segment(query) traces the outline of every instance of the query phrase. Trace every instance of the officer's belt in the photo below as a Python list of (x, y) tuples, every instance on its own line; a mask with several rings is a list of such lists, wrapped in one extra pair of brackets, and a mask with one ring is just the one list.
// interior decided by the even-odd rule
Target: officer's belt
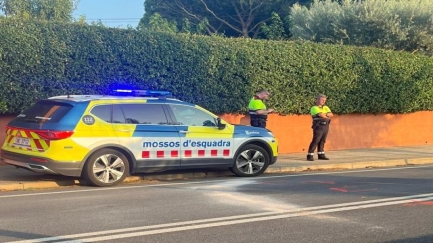
[(313, 119), (313, 125), (315, 124), (326, 125), (330, 123), (331, 121), (329, 119), (319, 118), (315, 118), (317, 119)]
[(326, 121), (314, 121), (314, 123), (317, 123), (321, 125), (326, 125), (330, 123)]
[(250, 118), (253, 119), (257, 119), (266, 121), (267, 119), (267, 115), (261, 115), (257, 114), (254, 112), (249, 112)]

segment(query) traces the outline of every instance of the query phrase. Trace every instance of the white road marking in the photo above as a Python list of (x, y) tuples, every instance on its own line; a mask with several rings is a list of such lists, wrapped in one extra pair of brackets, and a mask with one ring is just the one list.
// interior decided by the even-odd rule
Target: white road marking
[[(33, 196), (60, 194), (78, 193), (87, 192), (103, 191), (114, 190), (133, 189), (137, 189), (151, 187), (160, 187), (182, 185), (205, 184), (219, 182), (229, 182), (246, 180), (250, 180), (252, 179), (238, 178), (240, 179), (209, 180), (192, 182), (170, 183), (159, 184), (151, 185), (129, 186), (124, 186), (104, 188), (87, 189), (83, 190), (70, 191), (48, 192), (32, 193), (26, 194), (8, 195), (0, 196), (0, 199), (3, 198), (24, 197)], [(292, 175), (280, 175), (276, 176), (272, 175), (261, 177), (254, 177), (254, 180), (263, 180), (275, 178), (297, 177), (306, 176), (328, 175), (335, 174), (363, 173), (369, 172), (394, 170), (415, 169), (430, 167), (433, 167), (433, 165), (428, 165), (426, 166), (404, 167), (393, 168), (375, 169), (369, 169), (349, 171), (321, 172), (304, 174), (304, 173)]]
[(57, 241), (78, 243), (79, 242), (92, 242), (127, 238), (150, 235), (175, 232), (198, 229), (249, 223), (272, 220), (321, 214), (370, 208), (395, 205), (416, 202), (428, 201), (433, 200), (433, 192), (426, 194), (422, 194), (409, 196), (380, 199), (356, 202), (336, 204), (302, 208), (290, 210), (282, 210), (273, 212), (269, 212), (214, 218), (188, 221), (155, 225), (128, 228), (85, 233), (35, 239), (18, 241), (12, 241), (7, 243), (31, 243)]
[[(320, 214), (354, 210), (393, 205), (405, 203), (413, 200), (403, 200), (401, 201), (395, 201), (377, 204), (364, 205), (331, 209), (320, 210), (287, 214), (271, 216), (253, 218), (249, 219), (241, 219), (237, 220), (220, 222), (210, 223), (198, 225), (191, 225), (172, 228), (135, 232), (122, 234), (97, 237), (80, 239), (76, 241), (59, 241), (62, 242), (75, 243), (92, 242), (112, 240), (120, 239), (143, 236), (166, 233), (169, 233), (182, 231), (199, 229), (231, 225), (264, 221), (306, 216)], [(433, 200), (433, 197), (426, 198), (420, 199), (417, 201), (426, 201)]]

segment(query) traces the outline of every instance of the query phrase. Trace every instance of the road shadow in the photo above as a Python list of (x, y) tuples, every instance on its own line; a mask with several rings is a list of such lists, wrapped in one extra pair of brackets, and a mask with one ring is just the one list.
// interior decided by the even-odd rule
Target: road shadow
[(417, 237), (411, 238), (407, 238), (399, 240), (386, 241), (382, 243), (429, 243), (433, 242), (433, 235), (426, 235), (424, 236)]
[(63, 238), (55, 236), (41, 234), (25, 232), (7, 230), (3, 229), (0, 229), (0, 236), (4, 237), (8, 237), (12, 239), (8, 240), (8, 241), (25, 240), (29, 240), (36, 239), (38, 240), (33, 242), (43, 242), (39, 240), (46, 239), (47, 242), (49, 238), (55, 238), (56, 241), (73, 241), (77, 239), (69, 238)]

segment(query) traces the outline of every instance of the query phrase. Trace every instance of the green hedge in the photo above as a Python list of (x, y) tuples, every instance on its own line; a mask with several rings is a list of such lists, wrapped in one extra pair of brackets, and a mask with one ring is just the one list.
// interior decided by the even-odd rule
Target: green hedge
[(248, 101), (255, 91), (261, 88), (268, 88), (273, 93), (267, 105), (273, 107), (281, 114), (306, 114), (313, 102), (315, 94), (324, 93), (329, 96), (329, 104), (336, 113), (402, 113), (433, 109), (433, 60), (427, 57), (403, 52), (394, 52), (379, 49), (317, 44), (306, 42), (285, 42), (200, 36), (181, 34), (153, 33), (75, 24), (20, 22), (0, 17), (0, 87), (3, 91), (0, 95), (0, 113), (16, 113), (36, 100), (59, 94), (104, 94), (117, 85), (126, 85), (144, 89), (162, 89), (171, 91), (177, 98), (198, 104), (216, 113), (232, 113), (245, 112)]

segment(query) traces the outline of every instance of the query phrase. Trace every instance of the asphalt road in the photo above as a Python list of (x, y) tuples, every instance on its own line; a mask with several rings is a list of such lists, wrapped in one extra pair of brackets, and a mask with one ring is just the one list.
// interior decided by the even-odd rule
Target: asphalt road
[(52, 190), (9, 192), (0, 193), (0, 242), (186, 242), (190, 243), (215, 242), (391, 242), (433, 242), (433, 166), (420, 166), (383, 169), (371, 169), (355, 171), (344, 171), (271, 175), (245, 179), (241, 178), (174, 181), (142, 183), (110, 188), (90, 188), (74, 187)]

